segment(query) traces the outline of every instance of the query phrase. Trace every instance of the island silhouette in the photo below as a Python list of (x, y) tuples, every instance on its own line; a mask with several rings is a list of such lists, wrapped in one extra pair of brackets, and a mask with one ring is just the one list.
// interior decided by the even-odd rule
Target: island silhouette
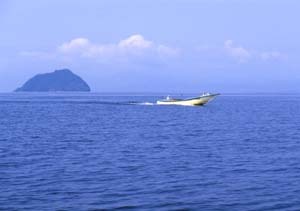
[(67, 69), (62, 69), (58, 70), (53, 71), (55, 72), (40, 74), (36, 75), (25, 82), (23, 86), (14, 90), (17, 92), (45, 92), (66, 91), (76, 91), (87, 92), (91, 91), (91, 90), (88, 84), (79, 76), (73, 73), (71, 70)]

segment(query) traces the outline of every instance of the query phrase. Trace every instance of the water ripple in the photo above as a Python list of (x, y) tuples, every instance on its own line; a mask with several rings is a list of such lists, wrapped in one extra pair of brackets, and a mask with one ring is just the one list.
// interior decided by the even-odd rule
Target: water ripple
[(244, 210), (300, 210), (300, 158), (299, 154), (300, 146), (300, 112), (299, 108), (300, 98), (296, 96), (256, 96), (221, 96), (205, 107), (148, 106), (161, 96), (102, 96), (95, 94), (68, 95), (0, 94), (0, 210), (209, 210), (223, 210), (227, 211)]

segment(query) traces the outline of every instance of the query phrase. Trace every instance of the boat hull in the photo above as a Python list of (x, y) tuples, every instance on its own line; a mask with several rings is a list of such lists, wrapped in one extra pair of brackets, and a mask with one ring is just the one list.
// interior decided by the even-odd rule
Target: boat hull
[(157, 104), (162, 105), (175, 105), (192, 106), (200, 106), (205, 104), (214, 99), (216, 95), (209, 95), (207, 96), (203, 96), (195, 98), (188, 99), (182, 100), (161, 100), (157, 101)]

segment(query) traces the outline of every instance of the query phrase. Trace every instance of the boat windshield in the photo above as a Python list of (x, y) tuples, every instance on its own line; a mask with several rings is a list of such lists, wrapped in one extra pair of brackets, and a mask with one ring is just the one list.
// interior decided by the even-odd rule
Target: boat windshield
[(207, 96), (212, 95), (208, 92), (204, 93), (203, 92), (202, 96)]

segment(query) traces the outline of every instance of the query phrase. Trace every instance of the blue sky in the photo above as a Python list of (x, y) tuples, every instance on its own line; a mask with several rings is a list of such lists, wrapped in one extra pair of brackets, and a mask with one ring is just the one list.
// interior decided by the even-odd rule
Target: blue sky
[(264, 0), (201, 0), (143, 1), (89, 0), (81, 1), (61, 0), (28, 1), (2, 0), (0, 4), (0, 92), (11, 91), (20, 86), (29, 78), (37, 73), (50, 72), (56, 69), (68, 68), (83, 77), (95, 92), (200, 92), (204, 91), (219, 92), (299, 92), (300, 70), (299, 48), (300, 29), (298, 25), (300, 6), (300, 2), (296, 0)]

